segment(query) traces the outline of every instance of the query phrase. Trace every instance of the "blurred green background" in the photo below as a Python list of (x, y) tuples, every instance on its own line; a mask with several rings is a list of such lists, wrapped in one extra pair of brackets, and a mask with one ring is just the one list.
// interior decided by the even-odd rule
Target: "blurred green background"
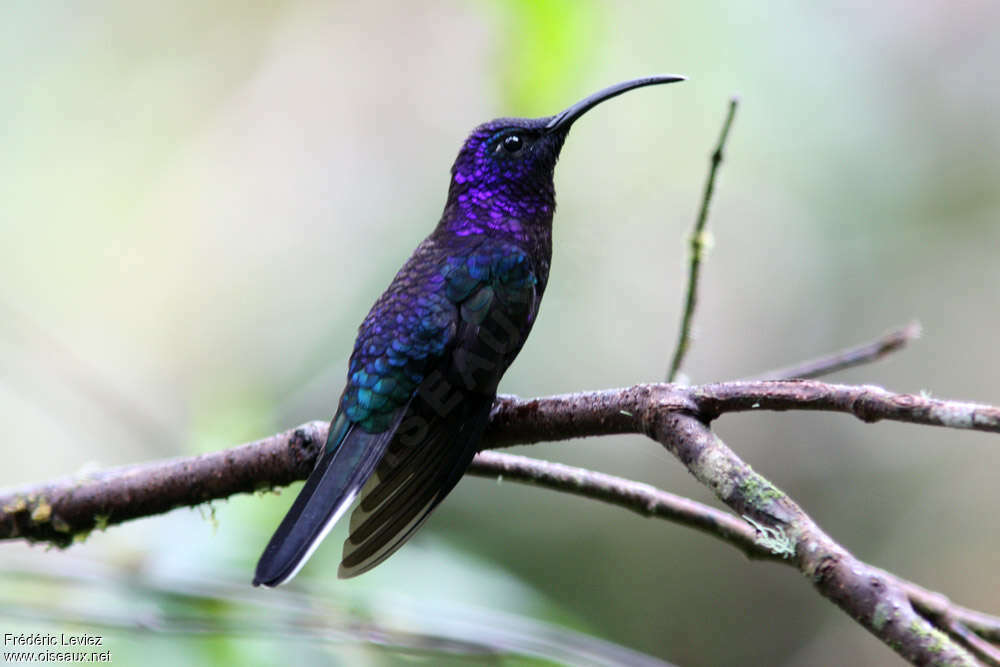
[[(1000, 404), (1000, 224), (1000, 4), (993, 2), (686, 3), (524, 2), (6, 3), (0, 27), (0, 449), (0, 486), (18, 485), (88, 469), (219, 449), (333, 414), (357, 325), (398, 267), (441, 214), (450, 163), (469, 129), (493, 116), (550, 114), (606, 84), (650, 73), (683, 72), (691, 82), (632, 93), (600, 107), (573, 128), (555, 177), (559, 196), (552, 275), (539, 322), (500, 390), (527, 396), (661, 380), (676, 333), (689, 230), (729, 95), (743, 97), (710, 218), (716, 243), (705, 272), (696, 339), (686, 370), (693, 382), (738, 378), (859, 342), (916, 316), (925, 336), (903, 354), (835, 379)], [(391, 637), (365, 632), (364, 622), (418, 635), (489, 641), (503, 624), (489, 614), (510, 614), (535, 637), (564, 627), (682, 664), (889, 664), (896, 658), (788, 568), (748, 562), (732, 548), (701, 534), (592, 502), (507, 483), (468, 478), (406, 549), (360, 580), (334, 579), (344, 528), (339, 526), (293, 584), (276, 593), (249, 589), (252, 566), (294, 493), (243, 497), (112, 528), (63, 553), (0, 543), (0, 631), (101, 631), (118, 664), (271, 663), (280, 658), (335, 664), (386, 664), (402, 660)], [(1000, 613), (997, 440), (988, 436), (888, 423), (865, 425), (842, 415), (769, 413), (726, 417), (717, 429), (732, 448), (801, 503), (826, 530), (860, 557), (987, 612)], [(707, 502), (715, 502), (668, 454), (640, 437), (541, 445), (519, 451), (634, 478)], [(413, 656), (437, 663), (442, 655), (422, 645)]]

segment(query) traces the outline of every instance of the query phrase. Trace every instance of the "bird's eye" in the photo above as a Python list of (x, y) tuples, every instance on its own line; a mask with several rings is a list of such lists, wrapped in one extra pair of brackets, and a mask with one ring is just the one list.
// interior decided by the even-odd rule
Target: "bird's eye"
[(524, 143), (521, 137), (516, 134), (512, 134), (503, 139), (502, 146), (509, 153), (516, 153), (522, 149)]

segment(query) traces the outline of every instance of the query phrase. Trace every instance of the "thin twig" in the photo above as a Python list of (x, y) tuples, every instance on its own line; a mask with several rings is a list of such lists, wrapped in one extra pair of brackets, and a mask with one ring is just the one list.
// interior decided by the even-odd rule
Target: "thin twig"
[(764, 410), (799, 410), (840, 412), (850, 414), (867, 423), (886, 420), (966, 430), (989, 432), (1000, 432), (1000, 407), (975, 403), (935, 399), (925, 394), (897, 394), (874, 385), (846, 385), (820, 382), (812, 380), (788, 381), (730, 382), (694, 387), (689, 396), (699, 407), (702, 414), (707, 417), (733, 412)]
[(946, 624), (945, 629), (953, 636), (959, 639), (973, 654), (987, 665), (991, 667), (1000, 667), (1000, 649), (993, 646), (973, 632), (961, 622), (953, 620)]
[[(610, 503), (645, 516), (659, 518), (693, 528), (727, 542), (741, 551), (749, 558), (767, 560), (792, 565), (791, 561), (765, 546), (764, 536), (748, 522), (699, 502), (678, 496), (648, 485), (594, 471), (526, 457), (496, 452), (480, 452), (467, 473), (471, 475), (528, 484)], [(945, 596), (877, 568), (871, 568), (872, 572), (896, 585), (919, 612), (933, 620), (938, 627), (947, 629), (948, 624), (955, 623), (987, 641), (1000, 642), (1000, 618), (956, 605)]]
[(705, 185), (702, 201), (689, 242), (691, 252), (686, 297), (679, 334), (666, 382), (674, 382), (690, 345), (692, 323), (697, 301), (697, 292), (700, 274), (700, 267), (708, 246), (708, 238), (705, 231), (709, 207), (713, 194), (717, 171), (722, 162), (724, 149), (739, 102), (738, 98), (734, 96), (730, 100), (727, 114), (716, 147), (711, 156), (709, 173)]
[(578, 467), (500, 452), (485, 451), (478, 453), (468, 471), (470, 475), (524, 483), (606, 502), (630, 510), (643, 516), (659, 518), (690, 527), (722, 539), (739, 549), (750, 559), (780, 559), (775, 555), (757, 543), (757, 532), (750, 524), (731, 515), (693, 500), (664, 491), (650, 485)]
[(821, 357), (790, 366), (770, 371), (747, 379), (752, 380), (783, 380), (815, 378), (849, 368), (874, 362), (904, 347), (910, 342), (917, 339), (921, 334), (921, 326), (916, 320), (890, 331), (868, 343), (852, 347)]
[(933, 619), (940, 625), (947, 623), (950, 618), (975, 632), (979, 636), (991, 642), (1000, 644), (1000, 618), (995, 617), (981, 612), (956, 605), (947, 597), (939, 593), (928, 590), (915, 583), (903, 581), (908, 596), (920, 613)]

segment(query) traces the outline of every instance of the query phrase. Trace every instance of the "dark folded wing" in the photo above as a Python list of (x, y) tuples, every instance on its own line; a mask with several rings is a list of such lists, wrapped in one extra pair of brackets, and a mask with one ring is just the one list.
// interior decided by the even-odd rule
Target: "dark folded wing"
[(361, 500), (351, 516), (350, 534), (344, 545), (343, 559), (337, 575), (342, 578), (353, 577), (374, 567), (390, 556), (410, 538), (461, 478), (476, 452), (489, 418), (494, 396), (474, 394), (466, 396), (446, 415), (435, 414), (431, 406), (417, 398), (412, 404), (376, 471), (362, 491)]

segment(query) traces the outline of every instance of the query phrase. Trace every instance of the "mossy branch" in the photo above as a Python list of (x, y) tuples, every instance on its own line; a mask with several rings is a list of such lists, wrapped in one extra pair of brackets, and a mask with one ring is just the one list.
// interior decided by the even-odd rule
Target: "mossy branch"
[[(849, 386), (810, 381), (756, 381), (681, 387), (663, 383), (526, 400), (507, 395), (497, 399), (484, 447), (489, 448), (598, 435), (643, 433), (671, 451), (701, 483), (708, 487), (737, 514), (732, 516), (642, 484), (568, 466), (492, 452), (479, 455), (468, 472), (530, 483), (609, 502), (648, 515), (691, 526), (732, 543), (751, 557), (789, 562), (809, 577), (818, 590), (904, 657), (915, 662), (946, 657), (952, 664), (977, 664), (964, 647), (958, 629), (968, 629), (986, 642), (1000, 638), (1000, 620), (946, 604), (925, 591), (861, 562), (823, 532), (789, 497), (743, 462), (707, 426), (713, 419), (728, 412), (792, 409), (850, 413), (867, 422), (884, 419), (960, 429), (1000, 432), (1000, 407), (940, 400), (918, 395), (896, 394), (874, 386)], [(126, 467), (0, 493), (0, 539), (24, 539), (66, 546), (94, 529), (242, 493), (284, 485), (307, 476), (326, 437), (326, 424), (312, 421), (284, 433), (216, 453)]]

